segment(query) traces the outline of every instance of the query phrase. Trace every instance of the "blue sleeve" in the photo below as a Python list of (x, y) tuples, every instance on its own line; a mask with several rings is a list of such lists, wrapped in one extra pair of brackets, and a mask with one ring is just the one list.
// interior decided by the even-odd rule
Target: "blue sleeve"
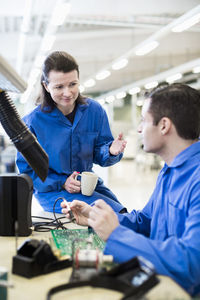
[[(20, 173), (24, 173), (28, 175), (32, 178), (33, 182), (34, 189), (40, 192), (59, 191), (60, 191), (67, 178), (67, 174), (59, 174), (49, 168), (47, 177), (44, 182), (41, 180), (29, 165), (24, 158), (20, 152), (17, 152), (16, 164), (18, 169)], [(26, 119), (26, 123), (30, 130), (35, 136), (35, 134), (34, 129), (28, 124), (27, 123), (30, 123)]]
[(142, 213), (143, 212), (133, 210), (129, 215), (128, 213), (122, 214), (118, 214), (118, 218), (121, 225), (130, 229), (136, 232), (141, 233), (146, 236), (148, 237), (150, 233), (150, 219)]
[(153, 194), (148, 202), (142, 211), (138, 211), (134, 210), (130, 213), (118, 214), (118, 219), (121, 225), (135, 231), (135, 232), (140, 233), (148, 237), (149, 237), (150, 233), (151, 226), (151, 220), (152, 206), (154, 194)]
[(153, 263), (158, 274), (170, 276), (188, 291), (192, 295), (200, 292), (200, 234), (200, 207), (199, 194), (200, 186), (198, 185), (193, 192), (192, 202), (190, 204), (188, 216), (185, 223), (185, 229), (183, 235), (179, 238), (176, 236), (170, 236), (163, 241), (157, 240), (153, 240), (137, 232), (135, 232), (134, 227), (129, 226), (129, 228), (120, 224), (110, 235), (105, 248), (105, 254), (113, 254), (115, 262), (123, 262), (135, 256), (142, 256)]
[(95, 144), (94, 155), (94, 163), (99, 165), (103, 167), (108, 166), (110, 166), (120, 161), (123, 155), (121, 152), (119, 155), (112, 155), (110, 154), (109, 149), (114, 139), (111, 132), (107, 116), (105, 111), (103, 109), (103, 115), (101, 124), (99, 124), (100, 127), (98, 136)]
[(21, 153), (18, 152), (17, 155), (16, 166), (17, 164), (18, 169), (21, 174), (24, 173), (28, 175), (32, 178), (33, 182), (34, 189), (38, 191), (39, 192), (60, 191), (67, 178), (67, 175), (61, 175), (54, 172), (56, 171), (51, 171), (51, 169), (48, 170), (48, 175), (44, 182), (40, 179), (28, 164), (21, 154)]

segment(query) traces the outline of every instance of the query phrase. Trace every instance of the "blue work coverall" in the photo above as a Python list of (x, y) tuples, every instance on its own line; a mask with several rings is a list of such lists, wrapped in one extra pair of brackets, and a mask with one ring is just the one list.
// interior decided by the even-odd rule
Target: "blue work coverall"
[(158, 177), (155, 189), (149, 201), (142, 211), (137, 211), (133, 210), (130, 214), (127, 213), (119, 216), (120, 225), (112, 232), (107, 241), (105, 250), (105, 254), (113, 254), (115, 262), (123, 262), (135, 256), (142, 256), (153, 263), (158, 274), (166, 275), (171, 277), (187, 291), (192, 295), (200, 294), (200, 142), (197, 142), (180, 153), (169, 166), (165, 164)]
[[(122, 154), (114, 156), (109, 153), (109, 148), (114, 139), (111, 132), (106, 113), (100, 104), (88, 98), (85, 104), (78, 104), (76, 110), (73, 125), (68, 119), (59, 109), (55, 108), (50, 112), (47, 111), (43, 112), (39, 106), (28, 115), (23, 118), (25, 122), (49, 156), (49, 168), (48, 175), (44, 183), (39, 178), (26, 162), (22, 155), (18, 151), (16, 163), (20, 173), (26, 173), (32, 178), (34, 187), (34, 195), (42, 207), (47, 211), (52, 211), (55, 200), (59, 197), (64, 197), (67, 201), (71, 201), (75, 199), (82, 200), (90, 204), (98, 199), (104, 199), (117, 213), (124, 208), (119, 202), (116, 197), (103, 183), (102, 179), (99, 178), (96, 189), (92, 196), (85, 196), (80, 193), (70, 194), (62, 187), (68, 177), (75, 171), (81, 172), (86, 171), (92, 171), (93, 163), (97, 164), (104, 167), (110, 166), (120, 161)], [(54, 210), (60, 213), (60, 201)]]

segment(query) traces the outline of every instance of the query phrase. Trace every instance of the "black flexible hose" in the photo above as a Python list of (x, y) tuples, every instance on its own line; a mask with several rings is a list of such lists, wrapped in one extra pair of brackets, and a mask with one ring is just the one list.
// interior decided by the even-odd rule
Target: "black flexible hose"
[(19, 152), (21, 152), (24, 157), (32, 168), (36, 173), (43, 181), (46, 179), (48, 171), (48, 156), (42, 147), (41, 147), (36, 138), (31, 132), (26, 125), (21, 119), (18, 113), (12, 100), (5, 91), (0, 91), (0, 120), (5, 131)]

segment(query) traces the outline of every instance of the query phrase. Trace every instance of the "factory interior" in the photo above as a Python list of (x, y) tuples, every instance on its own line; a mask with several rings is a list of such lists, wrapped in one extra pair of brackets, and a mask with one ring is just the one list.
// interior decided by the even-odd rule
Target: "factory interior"
[[(37, 107), (37, 100), (41, 87), (42, 64), (47, 56), (54, 51), (64, 51), (72, 55), (78, 63), (80, 84), (79, 89), (81, 94), (98, 102), (107, 113), (109, 123), (114, 139), (121, 133), (127, 144), (121, 160), (112, 166), (104, 167), (94, 164), (93, 171), (103, 179), (105, 185), (110, 189), (130, 213), (133, 209), (142, 210), (152, 194), (159, 172), (165, 163), (158, 155), (144, 152), (141, 137), (137, 130), (141, 119), (141, 111), (144, 101), (145, 93), (162, 83), (182, 83), (200, 91), (200, 0), (194, 0), (161, 1), (155, 0), (44, 0), (0, 0), (1, 7), (0, 12), (0, 89), (8, 83), (11, 71), (23, 87), (21, 91), (8, 89), (7, 93), (13, 103), (21, 119)], [(19, 173), (16, 163), (17, 149), (3, 126), (3, 121), (0, 125), (0, 175)], [(17, 290), (7, 287), (8, 298), (0, 298), (6, 300), (46, 299), (46, 292), (52, 285), (56, 277), (56, 271), (48, 284), (48, 278), (42, 279), (45, 286), (45, 293), (34, 292), (37, 287), (42, 288), (39, 277), (30, 281), (30, 293), (34, 294), (27, 297), (29, 284), (21, 279), (16, 281)], [(167, 291), (168, 284), (161, 286), (157, 293), (152, 293), (141, 299), (190, 299), (189, 295), (173, 286)], [(117, 293), (109, 291), (102, 293), (98, 287), (98, 293), (84, 290), (83, 295), (74, 293), (54, 297), (56, 299), (68, 299), (68, 295), (72, 299), (121, 299)], [(48, 215), (33, 195), (31, 206), (31, 212), (34, 216)], [(0, 276), (3, 263), (4, 254), (0, 259)], [(15, 286), (15, 275), (11, 280)], [(10, 236), (7, 243), (12, 243)], [(23, 296), (23, 288), (27, 291)], [(21, 241), (19, 237), (18, 246)]]

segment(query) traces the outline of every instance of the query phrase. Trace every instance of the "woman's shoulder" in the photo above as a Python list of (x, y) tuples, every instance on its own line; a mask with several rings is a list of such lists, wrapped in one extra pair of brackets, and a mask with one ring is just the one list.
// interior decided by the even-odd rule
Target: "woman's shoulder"
[(23, 119), (25, 122), (29, 122), (30, 123), (41, 114), (43, 114), (42, 110), (41, 109), (41, 105), (39, 105), (30, 112), (23, 117)]

